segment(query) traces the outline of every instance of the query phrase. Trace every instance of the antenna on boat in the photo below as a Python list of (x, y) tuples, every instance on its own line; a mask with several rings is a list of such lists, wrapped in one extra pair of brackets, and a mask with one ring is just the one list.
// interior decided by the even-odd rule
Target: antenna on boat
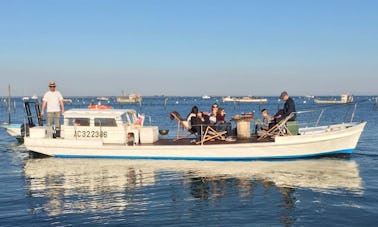
[(358, 102), (356, 102), (354, 106), (354, 109), (352, 113), (350, 122), (353, 122), (355, 115), (355, 114), (357, 107)]
[(168, 98), (165, 98), (164, 103), (164, 107), (166, 110)]
[(10, 84), (8, 84), (8, 100), (7, 104), (8, 118), (8, 124), (12, 123), (11, 122), (11, 112), (10, 108), (12, 107), (10, 107), (11, 103), (10, 105), (11, 97), (11, 91)]
[(321, 109), (321, 113), (320, 113), (316, 123), (315, 126), (316, 127), (317, 127), (324, 112), (324, 109)]

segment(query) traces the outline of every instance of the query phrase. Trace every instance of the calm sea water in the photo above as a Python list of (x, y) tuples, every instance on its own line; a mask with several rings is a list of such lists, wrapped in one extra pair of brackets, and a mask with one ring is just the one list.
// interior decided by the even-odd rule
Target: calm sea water
[[(58, 226), (85, 225), (92, 226), (105, 224), (131, 226), (327, 226), (350, 226), (375, 225), (378, 221), (378, 146), (377, 133), (378, 112), (371, 97), (355, 97), (360, 102), (355, 117), (356, 121), (364, 120), (368, 122), (354, 154), (346, 158), (331, 157), (318, 159), (265, 162), (216, 162), (129, 160), (75, 159), (30, 159), (24, 147), (6, 133), (4, 129), (0, 128), (0, 226)], [(170, 129), (170, 133), (166, 137), (174, 136), (177, 122), (169, 120), (169, 112), (175, 110), (186, 115), (193, 105), (198, 105), (202, 111), (207, 111), (216, 99), (205, 100), (191, 97), (170, 97), (168, 98), (144, 98), (142, 105), (115, 105), (112, 98), (111, 103), (114, 107), (133, 108), (147, 115), (146, 124), (157, 125), (161, 128)], [(281, 104), (276, 97), (271, 97), (267, 104), (238, 104), (217, 102), (226, 109), (228, 120), (234, 114), (255, 111), (257, 116), (262, 108), (267, 108), (273, 114)], [(340, 120), (348, 121), (354, 106), (337, 105), (326, 109), (320, 122), (324, 123)], [(11, 114), (13, 122), (22, 122), (24, 115), (21, 98), (13, 98)], [(312, 100), (294, 96), (298, 110), (319, 108)], [(65, 105), (67, 109), (75, 107), (86, 107), (94, 98), (73, 98), (73, 103)], [(5, 101), (1, 100), (0, 107), (0, 121), (5, 123), (8, 119)], [(301, 123), (316, 119), (316, 116), (300, 118)]]

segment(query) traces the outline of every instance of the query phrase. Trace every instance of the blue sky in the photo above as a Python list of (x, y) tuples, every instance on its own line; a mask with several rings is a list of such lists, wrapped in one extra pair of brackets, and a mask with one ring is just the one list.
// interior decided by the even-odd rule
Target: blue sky
[(337, 95), (344, 92), (360, 95), (378, 95), (378, 1), (336, 0), (267, 1), (247, 0), (137, 0), (133, 1), (121, 0), (44, 0), (0, 0), (0, 95), (7, 95), (7, 85), (11, 84), (13, 95), (42, 95), (47, 89), (48, 82), (53, 79), (64, 96), (79, 95), (108, 96), (121, 95), (122, 91), (139, 93), (143, 95), (252, 95), (259, 96), (278, 95), (283, 89), (294, 95)]

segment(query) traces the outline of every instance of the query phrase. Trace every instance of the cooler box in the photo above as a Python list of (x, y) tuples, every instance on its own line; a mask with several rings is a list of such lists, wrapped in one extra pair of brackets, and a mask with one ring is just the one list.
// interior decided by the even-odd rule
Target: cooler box
[(37, 126), (29, 128), (29, 132), (30, 138), (44, 138), (46, 135), (46, 128), (45, 128), (41, 126)]
[(148, 143), (153, 143), (157, 141), (158, 139), (158, 127), (156, 126), (143, 126), (145, 127), (141, 127), (140, 130), (139, 137), (140, 135), (140, 142), (141, 144)]
[(298, 122), (296, 121), (287, 121), (286, 125), (287, 125), (288, 130), (290, 131), (292, 135), (298, 135), (299, 133), (299, 129)]

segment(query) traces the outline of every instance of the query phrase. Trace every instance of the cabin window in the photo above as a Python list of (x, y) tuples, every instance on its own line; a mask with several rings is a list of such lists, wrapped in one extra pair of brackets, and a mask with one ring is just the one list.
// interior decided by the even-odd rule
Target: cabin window
[(88, 118), (69, 118), (68, 121), (68, 126), (89, 126), (90, 124), (90, 119)]
[(96, 118), (94, 119), (95, 125), (96, 126), (111, 127), (115, 127), (117, 126), (116, 122), (114, 118)]

